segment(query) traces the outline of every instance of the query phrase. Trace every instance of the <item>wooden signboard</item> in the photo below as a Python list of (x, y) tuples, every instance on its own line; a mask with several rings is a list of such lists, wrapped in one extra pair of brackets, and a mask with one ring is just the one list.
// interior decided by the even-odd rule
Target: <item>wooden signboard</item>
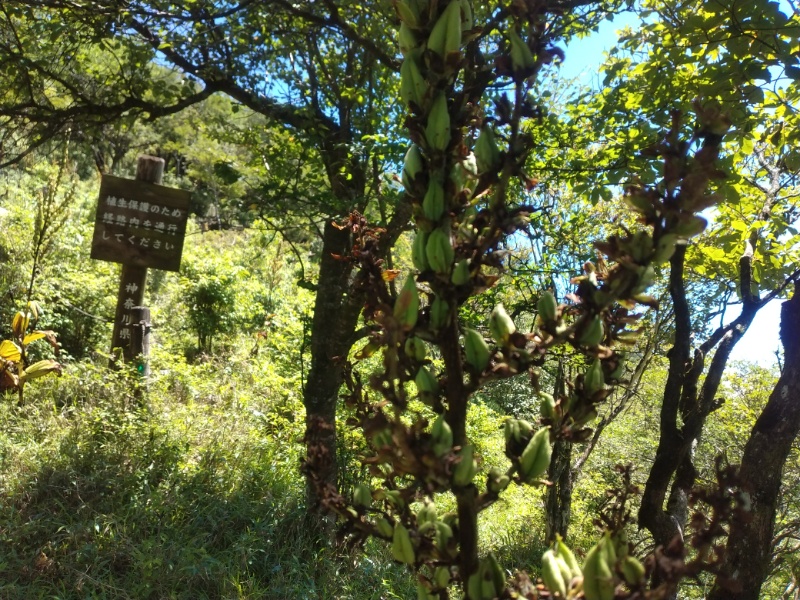
[[(149, 310), (143, 306), (148, 267), (179, 272), (184, 238), (188, 217), (190, 192), (161, 186), (165, 162), (161, 158), (143, 155), (138, 157), (136, 181), (107, 175), (102, 176), (91, 251), (92, 259), (122, 263), (112, 337), (112, 355), (115, 349), (122, 349), (122, 358), (126, 363), (140, 356), (143, 360), (141, 372), (145, 376), (149, 369), (147, 362), (149, 324)], [(113, 358), (110, 365), (115, 368), (117, 361)]]
[(101, 183), (90, 258), (143, 268), (154, 268), (170, 271), (179, 271), (184, 237), (187, 223), (190, 198), (189, 192), (142, 181), (103, 175)]

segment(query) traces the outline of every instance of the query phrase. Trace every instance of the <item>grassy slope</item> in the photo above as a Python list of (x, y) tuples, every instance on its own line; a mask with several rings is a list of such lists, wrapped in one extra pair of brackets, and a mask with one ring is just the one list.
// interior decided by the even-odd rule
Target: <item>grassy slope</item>
[(230, 364), (238, 375), (209, 395), (194, 385), (215, 380), (215, 364), (163, 369), (152, 384), (147, 405), (138, 407), (122, 374), (112, 376), (103, 368), (76, 364), (63, 378), (40, 385), (22, 410), (9, 401), (0, 405), (0, 454), (3, 466), (0, 509), (0, 598), (391, 598), (392, 590), (408, 580), (402, 570), (386, 562), (368, 560), (359, 551), (336, 557), (332, 549), (319, 550), (304, 524), (301, 481), (298, 474), (301, 414), (239, 385), (270, 368), (262, 362), (250, 360)]

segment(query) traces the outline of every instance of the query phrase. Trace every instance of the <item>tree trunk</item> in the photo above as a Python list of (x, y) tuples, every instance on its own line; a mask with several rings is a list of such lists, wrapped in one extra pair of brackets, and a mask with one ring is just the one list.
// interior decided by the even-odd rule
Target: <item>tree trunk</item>
[[(558, 437), (553, 447), (551, 460), (548, 470), (548, 478), (553, 484), (548, 488), (545, 500), (545, 512), (546, 520), (545, 527), (546, 539), (548, 543), (552, 542), (558, 535), (566, 539), (571, 516), (571, 502), (574, 483), (577, 477), (577, 470), (573, 473), (572, 458), (572, 452), (573, 444)], [(552, 391), (555, 398), (565, 398), (566, 376), (564, 360), (560, 358)]]
[(571, 516), (571, 503), (573, 487), (573, 482), (571, 461), (572, 455), (572, 443), (560, 438), (554, 444), (551, 462), (548, 473), (548, 477), (552, 484), (548, 489), (545, 503), (546, 519), (546, 539), (548, 543), (553, 541), (557, 534), (566, 540)]
[[(685, 247), (679, 247), (671, 259), (670, 292), (675, 312), (675, 343), (667, 355), (670, 360), (660, 414), (660, 436), (655, 458), (646, 483), (638, 515), (638, 524), (652, 534), (655, 546), (667, 547), (677, 536), (682, 537), (688, 514), (688, 495), (695, 482), (696, 472), (692, 462), (693, 449), (700, 437), (707, 417), (721, 405), (716, 396), (726, 366), (732, 350), (747, 330), (763, 303), (749, 293), (742, 292), (744, 300), (741, 314), (734, 322), (719, 328), (703, 343), (692, 350), (692, 327), (684, 280)], [(751, 253), (746, 252), (740, 263), (740, 283), (743, 290), (749, 290)], [(664, 574), (657, 570), (653, 575), (653, 586), (663, 583)], [(677, 590), (673, 589), (664, 600), (677, 599)], [(705, 362), (713, 350), (713, 354), (707, 369)]]
[(339, 229), (328, 221), (323, 232), (323, 245), (312, 325), (310, 347), (310, 368), (304, 391), (304, 403), (306, 410), (306, 435), (307, 457), (314, 470), (307, 480), (307, 494), (308, 506), (312, 511), (319, 508), (321, 486), (337, 486), (336, 438), (336, 426), (335, 419), (338, 396), (343, 377), (343, 366), (353, 342), (353, 335), (361, 309), (361, 302), (349, 294), (349, 281), (352, 271), (351, 264), (334, 256), (346, 256), (350, 246), (350, 233), (348, 229)]
[(683, 277), (685, 254), (685, 247), (679, 247), (671, 258), (670, 291), (675, 313), (675, 342), (669, 353), (669, 369), (661, 406), (660, 436), (655, 458), (646, 483), (638, 516), (639, 526), (645, 528), (653, 535), (655, 546), (668, 544), (679, 531), (676, 522), (664, 507), (673, 476), (686, 455), (692, 440), (686, 440), (678, 426), (678, 418), (682, 396), (686, 394), (686, 380), (694, 375), (694, 369), (689, 370), (691, 351), (691, 322), (689, 308), (686, 298)]
[(793, 299), (783, 303), (781, 314), (781, 338), (785, 352), (784, 370), (763, 411), (756, 422), (745, 448), (739, 473), (742, 489), (750, 505), (750, 519), (740, 519), (732, 523), (721, 574), (710, 594), (709, 600), (758, 600), (761, 587), (770, 570), (772, 544), (778, 498), (783, 468), (800, 429), (800, 298), (797, 283)]

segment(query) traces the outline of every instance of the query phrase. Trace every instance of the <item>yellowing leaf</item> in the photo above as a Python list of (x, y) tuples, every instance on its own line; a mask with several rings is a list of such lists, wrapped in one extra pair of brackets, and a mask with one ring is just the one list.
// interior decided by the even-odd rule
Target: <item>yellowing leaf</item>
[(19, 348), (12, 342), (8, 340), (4, 340), (0, 345), (0, 357), (8, 361), (16, 362), (21, 359), (21, 352)]
[(25, 336), (23, 340), (23, 345), (27, 346), (29, 344), (36, 340), (44, 338), (46, 336), (45, 332), (41, 331), (35, 331)]
[[(47, 343), (51, 346), (58, 356), (60, 350), (60, 346), (57, 340), (57, 335), (54, 331), (50, 330), (37, 330), (32, 332), (31, 332), (30, 336), (37, 336), (32, 339), (39, 339), (44, 338)], [(26, 340), (28, 337), (26, 335)]]
[(38, 319), (42, 311), (41, 307), (38, 302), (34, 301), (30, 301), (28, 304), (28, 318), (34, 320)]
[(18, 312), (15, 316), (12, 322), (12, 332), (16, 338), (21, 338), (24, 334), (28, 327), (30, 320), (29, 314), (27, 313)]
[(355, 354), (355, 358), (358, 360), (363, 360), (373, 355), (380, 347), (379, 345), (372, 341), (369, 341), (364, 347)]

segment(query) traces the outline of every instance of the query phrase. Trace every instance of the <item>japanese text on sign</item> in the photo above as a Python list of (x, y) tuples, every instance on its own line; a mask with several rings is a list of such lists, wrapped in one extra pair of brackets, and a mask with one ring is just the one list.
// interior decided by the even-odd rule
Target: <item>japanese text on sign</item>
[(188, 192), (134, 180), (128, 180), (110, 176), (103, 176), (95, 222), (95, 227), (92, 246), (92, 258), (142, 267), (151, 267), (166, 270), (179, 270), (183, 243), (187, 221), (190, 196)]

